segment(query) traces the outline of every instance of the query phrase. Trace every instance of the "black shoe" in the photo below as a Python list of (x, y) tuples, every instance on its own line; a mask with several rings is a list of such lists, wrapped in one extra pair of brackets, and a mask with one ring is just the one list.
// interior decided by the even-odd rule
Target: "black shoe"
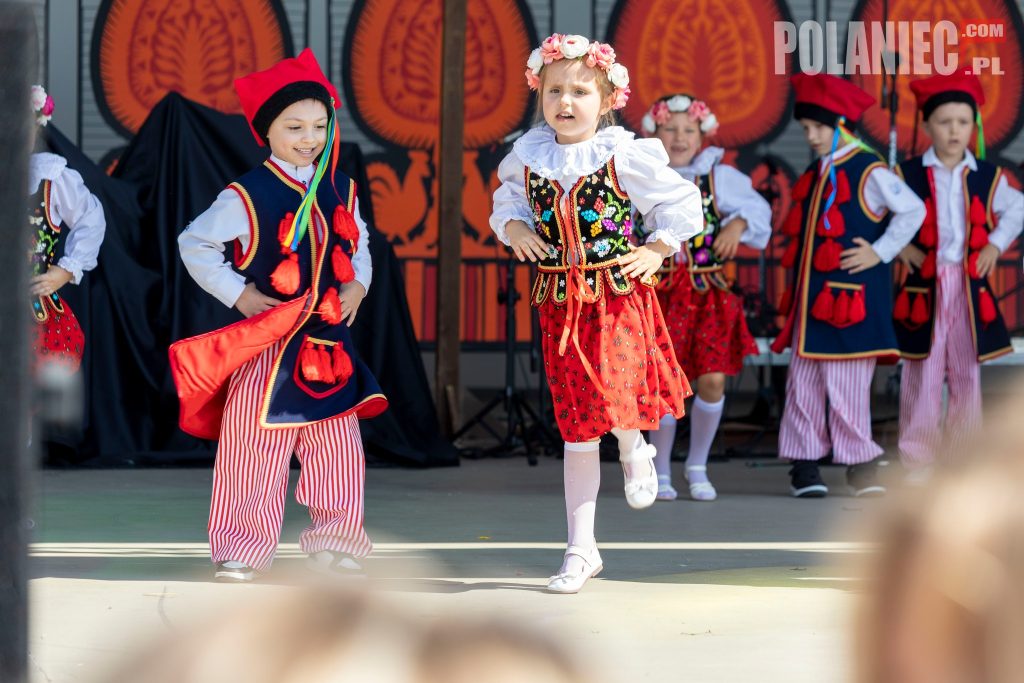
[(309, 555), (306, 565), (309, 570), (319, 574), (358, 579), (366, 579), (366, 572), (353, 555), (339, 551), (323, 550)]
[(846, 476), (847, 482), (852, 490), (855, 497), (881, 497), (887, 493), (887, 489), (878, 480), (878, 465), (876, 459), (866, 463), (848, 466)]
[(241, 562), (233, 561), (225, 561), (217, 564), (214, 577), (216, 581), (238, 583), (247, 583), (253, 581), (255, 574), (255, 570)]
[(793, 462), (789, 473), (791, 477), (791, 492), (794, 497), (801, 498), (824, 498), (828, 493), (828, 489), (822, 478), (816, 461), (804, 461), (798, 460)]

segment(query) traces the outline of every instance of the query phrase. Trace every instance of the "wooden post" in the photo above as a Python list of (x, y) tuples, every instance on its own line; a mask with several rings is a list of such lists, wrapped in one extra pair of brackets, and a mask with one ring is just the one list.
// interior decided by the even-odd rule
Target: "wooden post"
[(461, 244), (463, 223), (462, 204), (463, 169), (464, 69), (467, 14), (466, 0), (444, 0), (439, 163), (439, 211), (437, 289), (436, 401), (442, 432), (449, 437), (453, 434), (460, 420), (459, 394), (460, 390), (459, 376), (461, 285)]
[(0, 335), (0, 499), (0, 681), (27, 682), (27, 581), (29, 457), (27, 448), (30, 393), (28, 370), (28, 285), (29, 265), (26, 259), (30, 246), (27, 216), (27, 176), (33, 118), (30, 112), (30, 87), (36, 77), (38, 52), (35, 23), (30, 4), (21, 2), (0, 2), (0, 94), (4, 106), (0, 108), (0, 147), (4, 155), (4, 163), (0, 165), (0, 230), (4, 247), (0, 251), (0, 316), (3, 323)]

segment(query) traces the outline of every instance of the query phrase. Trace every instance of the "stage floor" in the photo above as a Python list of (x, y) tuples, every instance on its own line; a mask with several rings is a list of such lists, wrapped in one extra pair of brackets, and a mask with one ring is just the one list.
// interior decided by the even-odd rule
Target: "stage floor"
[[(824, 469), (834, 495), (821, 501), (789, 498), (786, 468), (764, 459), (712, 465), (721, 498), (711, 505), (679, 500), (639, 512), (628, 509), (621, 492), (621, 475), (617, 463), (605, 463), (596, 524), (606, 570), (577, 596), (548, 595), (540, 590), (559, 565), (565, 535), (560, 460), (544, 459), (533, 469), (520, 459), (467, 461), (459, 468), (427, 470), (369, 469), (366, 520), (378, 550), (369, 563), (372, 589), (424, 619), (452, 612), (511, 617), (562, 634), (570, 646), (606, 674), (608, 681), (664, 680), (785, 682), (843, 680), (847, 666), (849, 623), (858, 582), (852, 565), (864, 550), (857, 530), (878, 502), (857, 500), (842, 494), (843, 470)], [(213, 584), (206, 552), (205, 528), (211, 472), (199, 469), (48, 471), (40, 473), (31, 564), (31, 662), (34, 682), (94, 681), (139, 643), (237, 600), (285, 589), (300, 566), (296, 540), (306, 520), (305, 510), (289, 500), (279, 559), (261, 583), (243, 586)]]

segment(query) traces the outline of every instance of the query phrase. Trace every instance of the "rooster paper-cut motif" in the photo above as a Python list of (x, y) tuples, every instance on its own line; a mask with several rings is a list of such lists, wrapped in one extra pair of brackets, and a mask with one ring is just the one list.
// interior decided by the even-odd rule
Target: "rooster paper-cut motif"
[(436, 246), (436, 220), (432, 236), (428, 234), (426, 220), (432, 201), (428, 192), (433, 174), (429, 152), (421, 150), (409, 150), (408, 155), (410, 163), (401, 180), (397, 171), (385, 161), (375, 161), (368, 164), (367, 168), (376, 226), (391, 241), (400, 257), (411, 256), (424, 256)]

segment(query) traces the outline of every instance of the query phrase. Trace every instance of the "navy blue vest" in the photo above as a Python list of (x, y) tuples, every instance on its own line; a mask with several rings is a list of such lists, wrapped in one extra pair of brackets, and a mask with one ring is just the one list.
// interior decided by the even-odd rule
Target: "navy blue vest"
[[(965, 232), (963, 262), (966, 283), (969, 288), (968, 306), (977, 356), (980, 362), (1011, 352), (1012, 346), (1005, 323), (1000, 313), (987, 278), (971, 278), (968, 265), (971, 255), (979, 250), (970, 247), (972, 233), (971, 206), (974, 197), (985, 207), (984, 231), (991, 232), (995, 225), (992, 212), (992, 201), (1003, 169), (978, 159), (976, 172), (965, 168), (963, 180), (965, 207)], [(914, 273), (909, 273), (899, 290), (898, 298), (902, 298), (907, 311), (896, 320), (896, 329), (900, 349), (904, 357), (914, 359), (926, 358), (930, 353), (935, 312), (936, 279), (934, 275), (925, 279), (918, 268)], [(923, 164), (923, 156), (904, 161), (900, 166), (904, 179), (914, 192), (926, 202), (933, 201), (927, 169)], [(995, 310), (995, 319), (985, 324), (979, 314), (980, 300), (984, 295)], [(928, 316), (926, 320), (915, 322), (908, 313), (921, 296)], [(927, 246), (921, 242), (921, 230), (915, 236), (913, 244), (926, 253), (935, 249), (935, 245)]]
[(883, 263), (854, 275), (838, 267), (838, 256), (823, 258), (829, 250), (834, 253), (856, 246), (853, 238), (860, 237), (872, 243), (883, 234), (889, 221), (888, 214), (874, 215), (866, 205), (863, 195), (864, 184), (874, 168), (887, 167), (877, 154), (859, 148), (834, 161), (839, 188), (848, 188), (848, 197), (838, 195), (831, 211), (840, 213), (844, 231), (825, 231), (820, 219), (831, 188), (829, 174), (819, 175), (819, 161), (815, 161), (805, 173), (810, 175), (809, 191), (800, 206), (802, 219), (794, 265), (791, 272), (789, 288), (794, 298), (785, 328), (773, 345), (776, 351), (791, 345), (800, 356), (813, 359), (836, 360), (876, 357), (894, 360), (899, 354), (892, 318), (892, 287), (890, 266)]
[[(375, 378), (359, 357), (348, 326), (344, 322), (331, 324), (321, 313), (322, 300), (340, 291), (342, 275), (351, 278), (349, 260), (356, 248), (357, 239), (344, 239), (335, 228), (338, 222), (336, 210), (351, 212), (355, 201), (355, 183), (338, 171), (333, 188), (326, 178), (319, 185), (313, 212), (318, 229), (309, 228), (297, 249), (300, 282), (297, 295), (310, 290), (311, 298), (296, 327), (285, 338), (285, 343), (274, 362), (274, 371), (261, 401), (260, 424), (267, 426), (298, 426), (349, 413), (386, 400)], [(278, 299), (285, 298), (271, 284), (271, 275), (286, 256), (279, 239), (281, 221), (297, 210), (306, 188), (268, 160), (230, 185), (244, 201), (250, 220), (250, 243), (247, 252), (236, 251), (233, 260), (234, 268), (263, 293)], [(333, 377), (332, 361), (342, 354), (339, 365), (352, 373), (346, 380)], [(340, 274), (335, 262), (349, 264)], [(305, 369), (311, 365), (318, 370), (314, 373)], [(310, 364), (310, 358), (321, 361)]]

